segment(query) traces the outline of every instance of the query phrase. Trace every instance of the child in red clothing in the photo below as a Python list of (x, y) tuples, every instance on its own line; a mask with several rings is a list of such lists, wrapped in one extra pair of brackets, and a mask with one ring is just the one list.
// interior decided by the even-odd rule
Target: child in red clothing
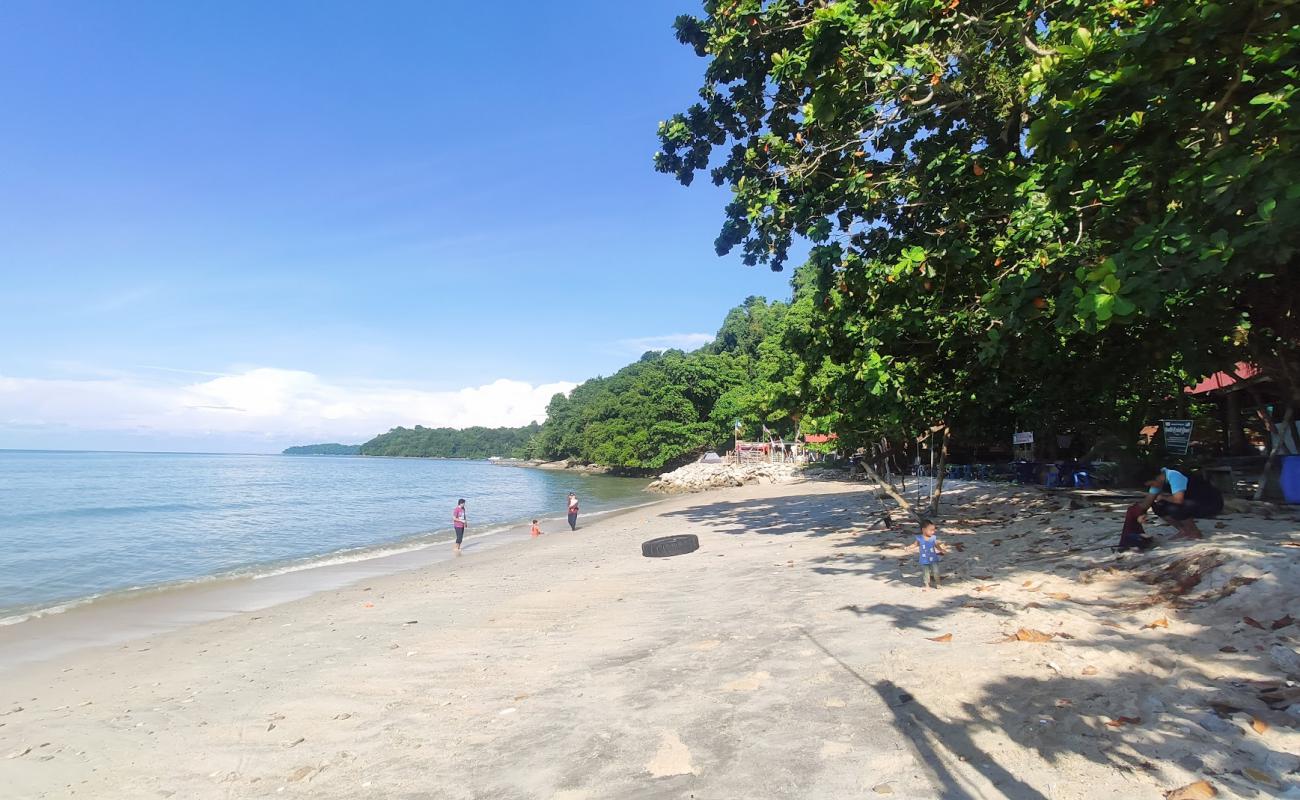
[(1155, 499), (1155, 495), (1148, 494), (1141, 500), (1129, 507), (1126, 513), (1118, 549), (1121, 553), (1133, 547), (1139, 550), (1147, 550), (1155, 546), (1155, 540), (1145, 532), (1142, 524)]
[(536, 538), (543, 534), (540, 529), (538, 519), (533, 519), (530, 531), (530, 536)]

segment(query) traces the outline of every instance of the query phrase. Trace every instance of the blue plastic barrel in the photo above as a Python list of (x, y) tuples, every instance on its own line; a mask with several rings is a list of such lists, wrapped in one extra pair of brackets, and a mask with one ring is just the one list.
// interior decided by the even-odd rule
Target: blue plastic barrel
[(1288, 455), (1282, 457), (1281, 474), (1281, 487), (1285, 501), (1290, 504), (1300, 504), (1300, 455)]

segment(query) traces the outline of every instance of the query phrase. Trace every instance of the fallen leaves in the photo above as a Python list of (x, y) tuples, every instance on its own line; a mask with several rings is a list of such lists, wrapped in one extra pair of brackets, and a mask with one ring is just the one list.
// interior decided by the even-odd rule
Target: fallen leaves
[(950, 632), (949, 633), (934, 637), (925, 637), (930, 641), (944, 643), (952, 641), (953, 636)]
[(1209, 800), (1219, 794), (1212, 784), (1204, 780), (1200, 780), (1165, 793), (1166, 800)]
[(1114, 728), (1118, 728), (1127, 725), (1133, 725), (1140, 724), (1142, 720), (1138, 717), (1118, 716), (1106, 722), (1106, 726)]
[(1040, 643), (1052, 641), (1053, 635), (1035, 629), (1021, 628), (1014, 634), (1008, 637), (1005, 641), (1016, 641)]
[(1264, 629), (1264, 625), (1250, 616), (1243, 616), (1242, 622), (1249, 626), (1262, 630)]
[(1277, 779), (1268, 773), (1251, 767), (1244, 767), (1242, 770), (1243, 775), (1258, 783), (1273, 787), (1279, 787)]
[(1253, 717), (1251, 723), (1251, 727), (1255, 730), (1257, 734), (1263, 735), (1269, 728), (1269, 724), (1257, 717)]
[(1092, 666), (1086, 666), (1081, 670), (1081, 674), (1085, 676), (1092, 676), (1097, 675), (1099, 671), (1096, 667)]
[(1047, 593), (1046, 596), (1052, 599), (1064, 601), (1069, 600), (1071, 596), (1067, 593), (1061, 592), (1053, 592), (1051, 593)]
[(1275, 631), (1293, 624), (1297, 621), (1288, 614), (1285, 616), (1276, 620), (1271, 624), (1270, 629)]
[(1161, 617), (1142, 627), (1143, 630), (1148, 629), (1163, 628), (1167, 629), (1169, 626), (1169, 620), (1165, 617)]

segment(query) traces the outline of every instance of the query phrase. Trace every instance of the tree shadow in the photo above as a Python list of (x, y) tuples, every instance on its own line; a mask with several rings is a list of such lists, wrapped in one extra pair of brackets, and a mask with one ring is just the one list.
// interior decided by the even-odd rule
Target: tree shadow
[(873, 690), (892, 714), (894, 726), (908, 738), (913, 753), (925, 767), (938, 796), (957, 798), (983, 796), (961, 773), (972, 769), (1009, 798), (1042, 798), (1042, 793), (1002, 766), (975, 743), (982, 732), (1009, 739), (1052, 765), (1068, 765), (1068, 759), (1081, 757), (1105, 767), (1127, 773), (1146, 773), (1167, 781), (1180, 777), (1166, 772), (1171, 764), (1205, 776), (1243, 796), (1255, 796), (1261, 788), (1242, 775), (1246, 766), (1276, 775), (1300, 768), (1296, 754), (1270, 746), (1251, 728), (1253, 720), (1294, 728), (1300, 723), (1268, 699), (1285, 690), (1285, 681), (1258, 681), (1213, 677), (1207, 670), (1173, 662), (1169, 650), (1187, 650), (1187, 642), (1168, 637), (1135, 646), (1161, 675), (1131, 669), (1109, 675), (1054, 675), (1049, 678), (1008, 676), (980, 686), (974, 698), (961, 704), (959, 713), (944, 715), (931, 710), (919, 698), (927, 686), (905, 687), (886, 679), (869, 681), (806, 630), (802, 634), (854, 678)]
[(953, 762), (964, 762), (967, 767), (978, 772), (1006, 797), (1016, 800), (1046, 800), (1045, 796), (1021, 780), (977, 747), (963, 728), (946, 722), (931, 712), (910, 693), (888, 680), (870, 681), (828, 649), (808, 631), (803, 630), (805, 637), (855, 679), (874, 691), (892, 715), (895, 728), (905, 735), (913, 754), (925, 770), (939, 797), (961, 800), (982, 795), (975, 787), (966, 788), (967, 782), (954, 767)]

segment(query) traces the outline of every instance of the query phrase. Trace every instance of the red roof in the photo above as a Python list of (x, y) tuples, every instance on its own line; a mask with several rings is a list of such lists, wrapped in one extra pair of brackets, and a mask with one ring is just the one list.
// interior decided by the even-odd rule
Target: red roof
[(808, 434), (804, 437), (806, 442), (810, 444), (821, 444), (838, 439), (837, 435), (834, 432), (829, 434)]
[[(1203, 394), (1222, 389), (1238, 382), (1236, 377), (1231, 373), (1219, 372), (1204, 379), (1194, 386), (1184, 389), (1185, 393), (1194, 395)], [(1259, 370), (1255, 366), (1240, 361), (1235, 368), (1236, 375), (1244, 379), (1249, 379), (1259, 374)]]

